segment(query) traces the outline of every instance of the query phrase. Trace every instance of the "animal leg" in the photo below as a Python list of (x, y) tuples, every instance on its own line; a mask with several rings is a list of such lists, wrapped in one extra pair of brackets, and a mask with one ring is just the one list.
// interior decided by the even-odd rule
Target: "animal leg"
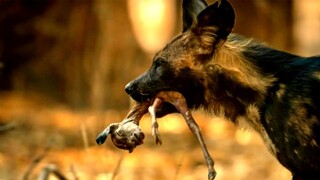
[(154, 102), (153, 103), (148, 109), (149, 112), (151, 116), (152, 120), (152, 135), (155, 139), (156, 144), (160, 144), (161, 146), (162, 142), (158, 129), (159, 126), (156, 118), (156, 112), (161, 105), (162, 104), (162, 100), (158, 98), (155, 98)]
[(175, 106), (176, 109), (181, 113), (185, 120), (189, 128), (196, 137), (198, 140), (201, 146), (207, 165), (209, 173), (208, 174), (208, 178), (209, 180), (213, 180), (216, 176), (216, 172), (214, 168), (214, 162), (209, 153), (201, 133), (200, 129), (198, 125), (195, 121), (190, 111), (187, 106), (187, 103), (183, 95), (177, 92), (171, 91), (167, 92), (163, 91), (165, 92), (160, 92), (157, 96), (160, 98), (164, 101), (168, 102)]

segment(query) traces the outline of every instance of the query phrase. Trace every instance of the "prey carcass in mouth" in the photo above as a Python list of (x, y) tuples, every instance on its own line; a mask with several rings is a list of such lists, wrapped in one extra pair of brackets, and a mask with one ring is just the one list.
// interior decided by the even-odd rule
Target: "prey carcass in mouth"
[(139, 126), (139, 122), (144, 114), (146, 114), (149, 110), (152, 120), (152, 135), (154, 136), (156, 144), (162, 144), (162, 143), (158, 129), (158, 125), (156, 117), (156, 113), (161, 107), (164, 103), (168, 103), (174, 106), (179, 113), (183, 116), (188, 126), (192, 132), (198, 140), (200, 144), (208, 167), (209, 173), (209, 179), (214, 179), (216, 173), (214, 169), (214, 162), (209, 153), (206, 146), (201, 133), (199, 127), (195, 121), (187, 105), (186, 100), (182, 94), (176, 91), (163, 91), (158, 93), (153, 100), (147, 100), (143, 102), (136, 102), (126, 117), (122, 122), (118, 123), (113, 123), (109, 125), (106, 129), (99, 134), (96, 140), (97, 144), (103, 144), (106, 139), (108, 134), (110, 134), (112, 141), (115, 145), (117, 147), (121, 149), (127, 150), (131, 153), (136, 146), (143, 144), (144, 134)]

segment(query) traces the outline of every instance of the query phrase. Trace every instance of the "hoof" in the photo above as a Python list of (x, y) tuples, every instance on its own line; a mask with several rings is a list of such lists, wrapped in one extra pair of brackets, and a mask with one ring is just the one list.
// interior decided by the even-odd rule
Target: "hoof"
[(214, 180), (216, 176), (216, 172), (215, 171), (213, 172), (209, 172), (208, 176), (208, 180)]

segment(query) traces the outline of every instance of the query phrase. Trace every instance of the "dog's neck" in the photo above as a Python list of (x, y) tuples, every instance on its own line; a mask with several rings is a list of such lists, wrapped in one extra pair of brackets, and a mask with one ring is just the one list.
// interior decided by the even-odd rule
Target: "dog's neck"
[[(266, 94), (268, 89), (277, 79), (274, 72), (266, 72), (259, 63), (262, 63), (266, 57), (274, 62), (274, 63), (278, 60), (276, 56), (272, 57), (267, 57), (268, 52), (263, 53), (259, 51), (273, 50), (267, 47), (262, 44), (258, 44), (251, 39), (247, 39), (241, 36), (235, 34), (231, 34), (229, 38), (224, 42), (221, 43), (221, 45), (217, 44), (217, 48), (215, 52), (213, 57), (212, 64), (221, 66), (223, 70), (230, 73), (234, 75), (234, 80), (241, 84), (250, 88), (262, 94)], [(282, 55), (281, 51), (276, 51), (280, 54), (278, 56)], [(272, 62), (268, 62), (272, 64)], [(264, 49), (261, 48), (264, 47)]]
[[(266, 97), (272, 87), (279, 83), (279, 76), (277, 71), (283, 71), (291, 61), (298, 57), (285, 52), (284, 52), (273, 49), (263, 44), (254, 41), (235, 34), (231, 34), (227, 40), (218, 44), (212, 60), (207, 66), (213, 70), (209, 74), (211, 81), (208, 81), (210, 92), (205, 93), (205, 97), (206, 101), (205, 108), (209, 110), (213, 110), (215, 114), (224, 114), (229, 119), (236, 121), (237, 117), (247, 114), (247, 111), (252, 111), (253, 106), (259, 107), (263, 105)], [(211, 95), (213, 94), (217, 95), (214, 97)]]

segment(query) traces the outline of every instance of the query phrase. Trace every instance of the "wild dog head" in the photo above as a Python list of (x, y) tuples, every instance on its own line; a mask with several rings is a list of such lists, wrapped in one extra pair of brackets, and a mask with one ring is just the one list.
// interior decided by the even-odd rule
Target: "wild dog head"
[[(155, 95), (161, 91), (177, 91), (185, 96), (189, 108), (197, 108), (204, 104), (207, 79), (206, 69), (210, 68), (211, 61), (215, 54), (216, 49), (226, 40), (233, 28), (235, 16), (234, 11), (230, 3), (225, 0), (221, 0), (220, 4), (217, 2), (209, 6), (204, 0), (184, 0), (182, 4), (183, 8), (183, 32), (175, 38), (155, 55), (151, 66), (149, 70), (127, 84), (125, 88), (126, 92), (135, 100), (139, 102), (154, 98)], [(156, 116), (162, 116), (175, 111), (174, 107), (168, 104), (164, 104)]]

